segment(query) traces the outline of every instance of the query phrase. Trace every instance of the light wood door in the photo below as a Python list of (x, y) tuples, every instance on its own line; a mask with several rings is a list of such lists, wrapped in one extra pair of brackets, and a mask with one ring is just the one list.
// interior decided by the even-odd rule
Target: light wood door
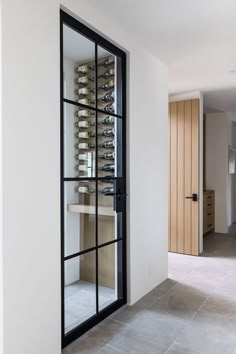
[[(178, 253), (194, 255), (199, 255), (199, 203), (198, 199), (199, 191), (199, 99), (174, 102), (169, 103), (169, 251)], [(193, 194), (197, 194), (197, 202), (190, 198)]]

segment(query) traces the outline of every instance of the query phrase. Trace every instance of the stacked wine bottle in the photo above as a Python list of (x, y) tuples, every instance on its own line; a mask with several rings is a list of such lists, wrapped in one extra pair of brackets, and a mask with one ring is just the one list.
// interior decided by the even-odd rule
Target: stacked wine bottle
[[(89, 107), (79, 107), (75, 112), (75, 144), (76, 150), (75, 161), (75, 168), (79, 177), (95, 177), (96, 171), (95, 161), (96, 159), (96, 139), (97, 141), (97, 152), (98, 164), (97, 169), (98, 177), (107, 177), (107, 185), (102, 184), (97, 191), (105, 195), (111, 195), (114, 193), (113, 186), (109, 180), (115, 173), (115, 118), (108, 114), (115, 113), (115, 64), (114, 57), (109, 56), (98, 60), (97, 71), (96, 71), (94, 62), (89, 62), (76, 66), (75, 71), (75, 99), (78, 103)], [(91, 194), (95, 191), (87, 185), (80, 184), (76, 189), (78, 193)], [(94, 108), (97, 94), (97, 107), (105, 113), (99, 112), (97, 118), (97, 140), (96, 137), (96, 120)], [(95, 73), (97, 72), (97, 80), (95, 80)], [(97, 88), (94, 86), (97, 82)]]

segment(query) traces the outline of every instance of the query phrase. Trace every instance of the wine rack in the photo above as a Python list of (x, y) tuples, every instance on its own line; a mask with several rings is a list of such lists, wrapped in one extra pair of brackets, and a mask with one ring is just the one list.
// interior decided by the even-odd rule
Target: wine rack
[[(77, 64), (75, 68), (75, 90), (75, 100), (79, 103), (90, 106), (86, 109), (81, 107), (75, 111), (75, 145), (76, 149), (75, 162), (75, 170), (78, 177), (95, 177), (96, 171), (96, 156), (95, 152), (96, 146), (96, 121), (94, 112), (91, 108), (95, 107), (96, 91), (97, 90), (97, 107), (105, 113), (98, 113), (97, 122), (97, 138), (98, 164), (97, 169), (98, 177), (112, 177), (115, 175), (116, 145), (116, 125), (115, 118), (108, 113), (115, 113), (116, 109), (115, 74), (115, 61), (113, 56), (106, 56), (98, 59), (97, 72), (97, 88), (95, 86), (95, 61), (89, 61)], [(103, 183), (98, 189), (99, 195), (107, 196), (107, 193), (100, 192), (110, 188)], [(77, 192), (87, 194), (91, 191), (82, 192), (82, 188)], [(83, 186), (86, 190), (86, 181)], [(99, 196), (102, 203), (102, 196)], [(114, 188), (111, 184), (110, 189)]]
[[(80, 181), (75, 188), (75, 192), (78, 196), (79, 204), (72, 204), (68, 205), (68, 211), (74, 213), (80, 213), (81, 234), (83, 230), (86, 237), (82, 240), (81, 248), (85, 249), (93, 246), (96, 209), (96, 184), (89, 180), (90, 177), (96, 177), (96, 148), (97, 150), (97, 177), (107, 177), (106, 181), (98, 181), (97, 187), (98, 197), (98, 227), (99, 243), (105, 243), (110, 241), (116, 237), (116, 214), (113, 208), (114, 182), (108, 179), (116, 175), (116, 118), (109, 113), (116, 113), (116, 92), (115, 61), (113, 56), (104, 56), (98, 59), (97, 74), (97, 92), (96, 94), (95, 65), (95, 61), (90, 61), (77, 64), (75, 68), (74, 89), (75, 101), (88, 107), (80, 107), (75, 110), (75, 171), (78, 177), (88, 178), (88, 181)], [(115, 265), (111, 258), (101, 267), (101, 271), (103, 275), (100, 281), (101, 285), (115, 288)], [(81, 264), (81, 277), (89, 282), (93, 280), (94, 274), (92, 269), (89, 274), (86, 270), (89, 265), (84, 260)], [(97, 123), (94, 109), (97, 94), (97, 108), (102, 111), (97, 112)]]

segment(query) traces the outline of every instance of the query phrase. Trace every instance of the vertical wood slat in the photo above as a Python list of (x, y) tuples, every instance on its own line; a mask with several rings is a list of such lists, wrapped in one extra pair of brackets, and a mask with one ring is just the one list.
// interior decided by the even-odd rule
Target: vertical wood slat
[[(197, 193), (199, 196), (199, 101), (199, 99), (192, 100), (192, 193)], [(193, 202), (192, 205), (192, 255), (199, 255), (199, 236), (198, 238), (199, 230), (199, 202)]]
[[(185, 135), (184, 139), (185, 149), (185, 168), (184, 172), (185, 176), (185, 196), (192, 196), (192, 104), (191, 100), (187, 100), (189, 101), (185, 101), (185, 110), (184, 114), (185, 118)], [(184, 226), (185, 237), (184, 235), (185, 243), (185, 248), (184, 252), (187, 254), (192, 254), (192, 199), (185, 199), (185, 211), (184, 220), (185, 228)]]
[(184, 235), (184, 221), (185, 199), (185, 194), (184, 185), (185, 177), (184, 168), (185, 164), (184, 157), (184, 153), (185, 149), (184, 142), (185, 133), (184, 128), (184, 101), (177, 102), (177, 113), (178, 117), (177, 126), (177, 197), (178, 195), (177, 202), (177, 253), (184, 253), (184, 242), (185, 244)]
[(170, 163), (171, 167), (170, 180), (170, 195), (171, 199), (170, 208), (170, 252), (177, 252), (177, 236), (178, 238), (177, 231), (177, 191), (177, 118), (178, 120), (177, 113), (177, 103), (174, 102), (170, 104), (170, 138), (171, 142), (170, 151)]
[(170, 120), (171, 114), (171, 105), (169, 102), (168, 115), (168, 128), (169, 126), (168, 135), (168, 149), (169, 147), (168, 156), (169, 160), (168, 163), (169, 167), (168, 176), (168, 251), (171, 251), (171, 201), (171, 177), (170, 179), (171, 173), (171, 118)]

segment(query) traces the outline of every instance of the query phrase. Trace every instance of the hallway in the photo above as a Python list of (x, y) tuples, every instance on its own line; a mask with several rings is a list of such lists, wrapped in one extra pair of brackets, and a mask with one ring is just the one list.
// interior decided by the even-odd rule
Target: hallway
[(205, 236), (204, 245), (205, 250), (202, 257), (183, 256), (178, 254), (169, 254), (169, 278), (159, 286), (153, 290), (132, 307), (123, 308), (64, 350), (63, 354), (92, 353), (152, 353), (185, 354), (209, 353), (214, 354), (231, 354), (236, 353), (236, 300), (235, 296), (236, 286), (236, 234), (232, 228), (228, 235), (217, 234)]

